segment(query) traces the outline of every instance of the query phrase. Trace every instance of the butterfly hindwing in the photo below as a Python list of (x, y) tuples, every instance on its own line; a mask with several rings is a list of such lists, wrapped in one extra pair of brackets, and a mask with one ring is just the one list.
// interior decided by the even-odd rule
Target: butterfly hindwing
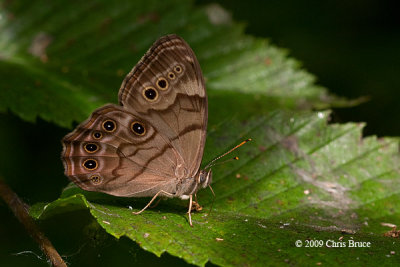
[[(121, 196), (152, 195), (151, 189), (158, 185), (167, 184), (172, 181), (175, 175), (174, 170), (171, 166), (177, 165), (176, 150), (152, 127), (150, 123), (127, 112), (121, 107), (113, 105), (107, 105), (94, 111), (89, 119), (81, 124), (71, 133), (63, 139), (64, 148), (63, 157), (66, 175), (79, 186), (86, 190), (93, 191), (98, 191)], [(163, 156), (154, 158), (154, 154)]]

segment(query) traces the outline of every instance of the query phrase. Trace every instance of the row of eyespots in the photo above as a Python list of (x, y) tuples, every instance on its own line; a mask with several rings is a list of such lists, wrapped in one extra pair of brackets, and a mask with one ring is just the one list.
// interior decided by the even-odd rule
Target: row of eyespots
[[(98, 167), (98, 161), (95, 159), (89, 158), (84, 161), (82, 165), (85, 169), (89, 171), (93, 171), (97, 169)], [(117, 128), (115, 121), (108, 119), (103, 122), (101, 126), (104, 131), (110, 133), (114, 132)], [(84, 144), (84, 150), (88, 153), (92, 154), (98, 151), (99, 150), (99, 146), (95, 143), (93, 143), (89, 142), (89, 143)], [(99, 184), (103, 181), (102, 180), (101, 176), (100, 176), (96, 174), (90, 176), (90, 179), (93, 184)], [(96, 140), (100, 140), (103, 136), (103, 132), (101, 132), (96, 131), (92, 133), (92, 137)]]
[[(82, 165), (85, 169), (89, 171), (93, 171), (93, 170), (97, 169), (98, 165), (98, 164), (97, 160), (93, 159), (86, 159), (83, 163)], [(95, 185), (97, 185), (101, 183), (103, 179), (102, 178), (101, 176), (97, 174), (94, 174), (89, 177), (90, 181)], [(86, 148), (85, 149), (86, 151)]]
[[(141, 136), (145, 134), (146, 130), (145, 126), (141, 123), (137, 121), (135, 121), (131, 123), (131, 130), (137, 135)], [(111, 133), (115, 131), (117, 128), (115, 121), (108, 119), (102, 123), (102, 129), (107, 132)], [(92, 137), (97, 140), (100, 140), (103, 136), (102, 132), (101, 132), (96, 131), (92, 133)], [(85, 148), (86, 151), (90, 153), (96, 152), (98, 150), (97, 149), (93, 147), (97, 145), (90, 142), (91, 148)]]
[[(158, 91), (153, 86), (149, 86), (144, 89), (142, 93), (145, 99), (151, 102), (156, 101), (158, 98)], [(168, 80), (164, 77), (160, 77), (157, 81), (156, 83), (156, 87), (160, 90), (167, 90), (169, 86)], [(178, 74), (182, 73), (183, 69), (180, 65), (176, 65), (173, 69), (173, 71), (170, 71), (167, 76), (170, 80), (174, 80), (176, 78), (176, 74)]]
[[(95, 159), (89, 158), (84, 161), (82, 165), (86, 170), (91, 171), (96, 170), (98, 167), (98, 161)], [(112, 120), (105, 120), (102, 124), (102, 129), (107, 132), (114, 132), (116, 129), (116, 123)], [(84, 150), (88, 153), (92, 154), (98, 151), (99, 150), (99, 146), (95, 143), (90, 142), (85, 144), (84, 145)], [(99, 185), (102, 181), (102, 177), (96, 174), (95, 174), (90, 176), (90, 181), (95, 185)], [(92, 133), (92, 137), (96, 140), (100, 140), (103, 136), (103, 132), (96, 131)]]
[[(146, 129), (144, 125), (137, 121), (131, 122), (131, 129), (136, 135), (141, 136), (145, 135)], [(89, 158), (84, 161), (82, 165), (85, 169), (89, 171), (93, 171), (97, 169), (99, 164), (96, 159)], [(102, 122), (102, 129), (107, 132), (114, 132), (117, 127), (115, 121), (109, 119)], [(92, 154), (99, 150), (99, 146), (96, 143), (90, 142), (84, 144), (84, 149), (87, 153)], [(90, 179), (95, 184), (101, 183), (101, 177), (98, 175), (92, 175)], [(92, 135), (94, 139), (99, 140), (104, 136), (101, 132), (95, 131)]]
[[(116, 129), (116, 123), (112, 120), (105, 120), (102, 124), (102, 125), (103, 130), (110, 133), (115, 131)], [(96, 152), (99, 150), (99, 146), (95, 143), (87, 143), (84, 145), (84, 149), (86, 152), (91, 154)], [(92, 133), (92, 137), (96, 140), (100, 140), (103, 136), (102, 132), (101, 132), (96, 131)], [(85, 168), (90, 169), (92, 169), (86, 166), (85, 166), (84, 165)], [(98, 165), (96, 164), (95, 164), (96, 166)]]
[[(98, 165), (98, 164), (97, 160), (93, 159), (86, 159), (82, 164), (84, 168), (90, 171), (97, 169)], [(94, 174), (89, 177), (91, 178), (89, 178), (92, 183), (96, 185), (100, 184), (102, 181), (103, 180), (101, 176), (97, 174)]]

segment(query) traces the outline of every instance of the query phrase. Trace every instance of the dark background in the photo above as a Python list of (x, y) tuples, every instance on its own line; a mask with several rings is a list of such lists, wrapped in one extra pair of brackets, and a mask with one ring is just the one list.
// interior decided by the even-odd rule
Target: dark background
[[(376, 134), (380, 136), (400, 136), (400, 96), (399, 67), (400, 27), (398, 9), (388, 2), (375, 0), (329, 1), (293, 1), (283, 0), (263, 1), (249, 0), (243, 1), (231, 0), (203, 1), (197, 0), (197, 5), (217, 2), (232, 13), (233, 20), (247, 24), (246, 33), (258, 37), (268, 38), (274, 45), (290, 50), (290, 56), (300, 60), (308, 71), (316, 75), (318, 84), (328, 88), (334, 94), (351, 98), (369, 95), (370, 101), (357, 107), (334, 110), (334, 118), (336, 122), (359, 121), (367, 121), (366, 135)], [(41, 201), (51, 201), (57, 198), (68, 181), (62, 172), (61, 160), (55, 163), (54, 157), (61, 152), (60, 138), (70, 131), (39, 119), (36, 124), (24, 122), (12, 114), (0, 114), (1, 130), (0, 135), (6, 147), (0, 149), (0, 170), (10, 186), (29, 204)], [(114, 262), (116, 254), (125, 263), (153, 265), (161, 262), (156, 256), (144, 251), (127, 240), (118, 242), (101, 232), (94, 226), (90, 226), (92, 219), (85, 211), (78, 214), (66, 214), (41, 223), (41, 227), (55, 244), (67, 257), (69, 263), (87, 266), (87, 258), (96, 258), (98, 263)], [(34, 254), (41, 255), (40, 251), (5, 205), (0, 200), (0, 240), (8, 240), (0, 243), (0, 262), (6, 266), (48, 266), (44, 259), (38, 259)], [(161, 261), (172, 265), (183, 261), (164, 254)], [(69, 236), (70, 242), (65, 245), (65, 235)], [(76, 224), (77, 216), (81, 220)], [(11, 255), (24, 252), (18, 256)]]
[(341, 1), (323, 1), (313, 0), (305, 1), (273, 0), (267, 1), (247, 0), (243, 1), (231, 0), (202, 1), (198, 0), (196, 4), (213, 3), (218, 3), (231, 12), (234, 20), (247, 24), (246, 33), (261, 37), (267, 37), (274, 45), (290, 50), (290, 56), (300, 60), (306, 69), (317, 77), (317, 83), (327, 88), (334, 94), (350, 98), (356, 98), (362, 96), (367, 96), (371, 99), (366, 103), (352, 108), (334, 110), (334, 118), (336, 122), (358, 121), (368, 122), (364, 131), (365, 135), (392, 136), (400, 136), (400, 83), (399, 79), (400, 43), (400, 18), (398, 10), (394, 5), (395, 1), (363, 0)]

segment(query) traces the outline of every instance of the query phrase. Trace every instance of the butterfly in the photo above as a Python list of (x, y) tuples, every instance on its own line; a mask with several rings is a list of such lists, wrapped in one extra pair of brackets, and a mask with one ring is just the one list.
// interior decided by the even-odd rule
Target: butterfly
[(208, 115), (207, 97), (203, 75), (198, 60), (189, 45), (177, 35), (167, 35), (156, 41), (139, 62), (124, 79), (119, 91), (119, 105), (109, 104), (95, 110), (87, 120), (77, 126), (75, 130), (64, 137), (62, 157), (66, 176), (83, 190), (102, 192), (121, 197), (153, 197), (149, 204), (136, 214), (142, 213), (158, 197), (189, 199), (188, 217), (192, 227), (191, 211), (193, 207), (193, 197), (199, 189), (209, 186), (212, 181), (212, 172), (210, 166), (200, 169), (205, 144)]

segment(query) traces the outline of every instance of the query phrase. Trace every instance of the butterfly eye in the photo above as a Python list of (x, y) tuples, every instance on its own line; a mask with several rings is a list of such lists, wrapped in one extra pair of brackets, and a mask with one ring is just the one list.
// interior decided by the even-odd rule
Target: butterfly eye
[(146, 132), (146, 130), (143, 124), (135, 121), (135, 122), (132, 123), (131, 126), (132, 131), (137, 135), (143, 136)]
[(93, 175), (90, 177), (90, 181), (94, 184), (96, 185), (101, 183), (102, 182), (102, 178), (98, 175)]
[(114, 132), (116, 129), (116, 123), (112, 120), (107, 120), (103, 122), (102, 127), (105, 131), (110, 132)]
[(84, 161), (82, 165), (84, 168), (91, 171), (97, 169), (98, 165), (97, 161), (94, 159), (88, 159)]
[(205, 176), (204, 175), (200, 175), (199, 180), (200, 180), (199, 183), (203, 183), (205, 180)]
[(143, 90), (143, 96), (144, 96), (146, 100), (151, 101), (155, 101), (158, 97), (158, 93), (156, 89), (152, 87), (148, 87)]
[(173, 72), (169, 72), (168, 75), (169, 79), (173, 80), (177, 77), (176, 76)]
[(166, 90), (168, 87), (168, 83), (166, 79), (162, 77), (158, 79), (157, 82), (157, 87), (162, 90)]
[(101, 132), (94, 132), (92, 135), (94, 139), (98, 139), (97, 140), (102, 138), (102, 136), (103, 136)]
[(177, 73), (181, 73), (183, 69), (182, 68), (180, 65), (176, 65), (174, 68), (174, 71)]
[(94, 152), (98, 151), (99, 148), (97, 144), (93, 143), (88, 143), (84, 145), (84, 148), (87, 153), (96, 153)]

